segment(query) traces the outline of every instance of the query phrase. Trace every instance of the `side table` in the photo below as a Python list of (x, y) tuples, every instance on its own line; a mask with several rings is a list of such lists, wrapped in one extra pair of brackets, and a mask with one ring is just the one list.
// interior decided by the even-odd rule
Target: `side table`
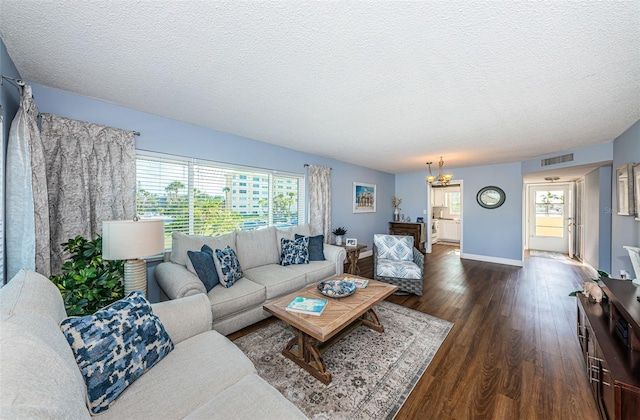
[(346, 250), (347, 258), (350, 264), (349, 268), (348, 273), (354, 275), (358, 275), (360, 272), (358, 265), (358, 261), (360, 253), (360, 251), (367, 248), (367, 245), (348, 246), (344, 245), (339, 245), (332, 243), (334, 245), (342, 247)]

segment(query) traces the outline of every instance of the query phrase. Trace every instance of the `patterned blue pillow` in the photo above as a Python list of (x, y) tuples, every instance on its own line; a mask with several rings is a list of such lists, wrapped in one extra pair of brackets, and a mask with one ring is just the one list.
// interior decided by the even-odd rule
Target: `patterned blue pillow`
[(71, 347), (86, 384), (88, 403), (91, 413), (96, 414), (106, 411), (125, 389), (146, 371), (152, 367), (174, 349), (174, 344), (158, 318), (153, 313), (149, 303), (141, 291), (134, 291), (124, 298), (88, 316), (67, 318), (61, 322), (60, 327)]
[(227, 246), (223, 249), (215, 249), (216, 260), (215, 263), (220, 283), (228, 288), (230, 287), (243, 276), (243, 272), (234, 250), (229, 246)]
[(281, 243), (282, 253), (281, 251), (280, 265), (284, 266), (296, 264), (309, 264), (308, 241), (308, 237), (300, 237), (300, 238), (293, 240), (282, 238)]

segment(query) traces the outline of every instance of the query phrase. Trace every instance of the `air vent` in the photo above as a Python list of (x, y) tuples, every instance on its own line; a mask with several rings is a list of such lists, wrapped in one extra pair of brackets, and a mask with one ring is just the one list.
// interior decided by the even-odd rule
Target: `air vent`
[(544, 159), (541, 160), (541, 166), (546, 166), (553, 165), (566, 162), (570, 162), (574, 160), (573, 155), (573, 153), (569, 153), (571, 154), (567, 154), (550, 158)]

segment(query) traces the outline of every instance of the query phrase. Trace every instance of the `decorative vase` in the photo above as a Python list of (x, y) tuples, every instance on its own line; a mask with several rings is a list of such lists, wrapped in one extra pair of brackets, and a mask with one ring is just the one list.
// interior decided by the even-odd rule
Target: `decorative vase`
[(341, 235), (336, 235), (336, 245), (342, 245), (343, 241), (343, 236)]
[(395, 208), (394, 211), (394, 222), (398, 222), (399, 220), (399, 212), (398, 208)]

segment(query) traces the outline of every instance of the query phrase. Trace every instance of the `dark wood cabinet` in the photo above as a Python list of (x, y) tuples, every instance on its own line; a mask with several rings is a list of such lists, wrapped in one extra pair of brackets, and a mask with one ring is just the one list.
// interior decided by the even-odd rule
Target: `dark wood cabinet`
[(640, 344), (638, 340), (640, 329), (638, 324), (640, 311), (640, 302), (635, 300), (640, 291), (632, 282), (612, 279), (602, 279), (600, 284), (609, 299), (599, 303), (592, 302), (580, 294), (578, 295), (577, 332), (586, 366), (587, 373), (592, 391), (603, 419), (636, 419), (640, 413)]
[(414, 240), (414, 247), (418, 249), (420, 252), (425, 253), (424, 243), (426, 240), (426, 223), (396, 222), (389, 222), (389, 235), (413, 236)]

